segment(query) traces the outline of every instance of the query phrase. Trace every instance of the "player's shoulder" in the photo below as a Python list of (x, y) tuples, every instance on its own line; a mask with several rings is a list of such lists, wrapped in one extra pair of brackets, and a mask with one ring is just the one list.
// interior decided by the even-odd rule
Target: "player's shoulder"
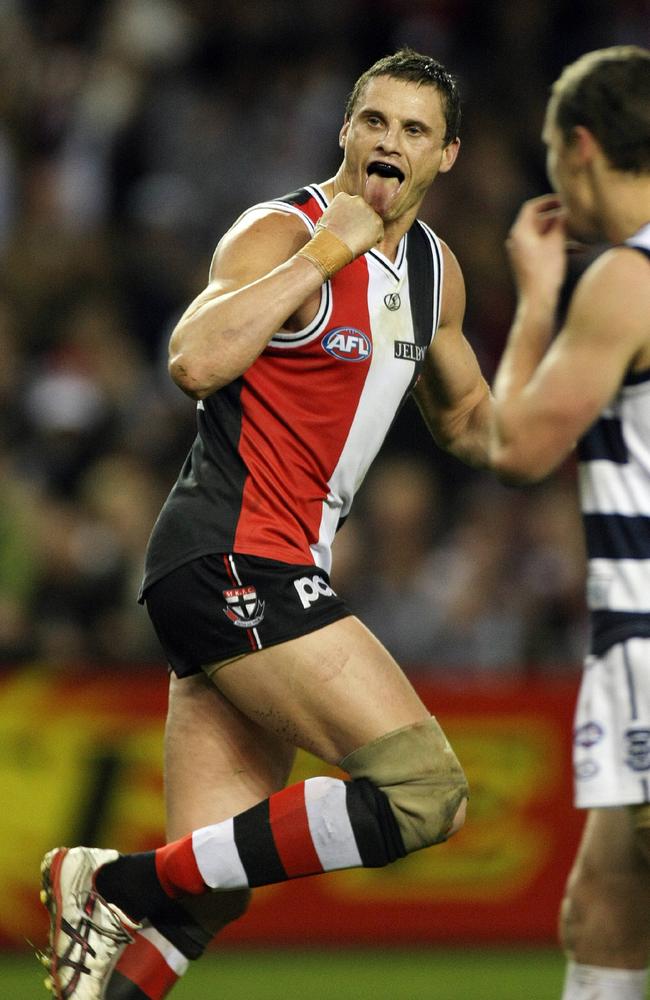
[(223, 235), (214, 251), (210, 271), (213, 278), (217, 272), (229, 272), (232, 268), (238, 271), (242, 266), (247, 272), (251, 266), (253, 272), (259, 271), (257, 261), (265, 271), (287, 260), (297, 252), (310, 237), (309, 227), (301, 216), (287, 211), (274, 203), (264, 203), (253, 206), (243, 213)]
[(577, 285), (576, 292), (581, 299), (594, 305), (603, 297), (608, 297), (619, 304), (638, 302), (650, 304), (650, 256), (627, 244), (621, 244), (610, 248), (601, 253), (584, 271)]

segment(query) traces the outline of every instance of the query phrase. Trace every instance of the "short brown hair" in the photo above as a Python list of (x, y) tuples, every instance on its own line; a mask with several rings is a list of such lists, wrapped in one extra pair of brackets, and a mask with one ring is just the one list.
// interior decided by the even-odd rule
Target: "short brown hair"
[(547, 120), (560, 129), (566, 141), (570, 141), (573, 130), (578, 124), (587, 127), (599, 142), (612, 167), (619, 170), (640, 173), (650, 171), (650, 51), (637, 46), (626, 45), (609, 47), (587, 53), (565, 68), (552, 88), (547, 111)]
[(377, 61), (358, 78), (347, 100), (345, 111), (346, 120), (350, 118), (362, 92), (369, 81), (377, 76), (386, 76), (435, 87), (441, 95), (446, 127), (444, 139), (445, 146), (459, 135), (461, 113), (459, 96), (456, 78), (446, 70), (444, 66), (432, 57), (424, 55), (406, 47)]

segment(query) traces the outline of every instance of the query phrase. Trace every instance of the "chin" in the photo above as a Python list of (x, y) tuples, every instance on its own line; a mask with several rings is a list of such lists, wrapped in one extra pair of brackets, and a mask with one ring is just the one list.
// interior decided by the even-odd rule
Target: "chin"
[(567, 233), (569, 237), (581, 243), (588, 244), (596, 244), (605, 240), (605, 235), (599, 224), (594, 220), (582, 218), (577, 220), (569, 214), (566, 223)]

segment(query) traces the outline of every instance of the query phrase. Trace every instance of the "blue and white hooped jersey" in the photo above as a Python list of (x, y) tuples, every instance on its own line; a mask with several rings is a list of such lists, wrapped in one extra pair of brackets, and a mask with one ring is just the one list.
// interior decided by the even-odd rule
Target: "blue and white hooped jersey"
[[(578, 448), (580, 493), (588, 557), (587, 600), (592, 622), (592, 653), (600, 656), (611, 646), (634, 636), (650, 637), (650, 370), (629, 372), (615, 398), (581, 440)], [(647, 255), (650, 266), (650, 223), (625, 243)]]

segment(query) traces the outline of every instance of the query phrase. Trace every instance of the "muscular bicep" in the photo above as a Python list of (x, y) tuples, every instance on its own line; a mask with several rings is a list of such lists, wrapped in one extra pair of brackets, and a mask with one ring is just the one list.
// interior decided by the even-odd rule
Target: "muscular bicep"
[(486, 456), (485, 445), (489, 404), (489, 390), (473, 350), (462, 331), (465, 306), (465, 286), (460, 269), (453, 254), (445, 247), (445, 281), (441, 311), (441, 322), (427, 354), (422, 376), (415, 390), (415, 398), (426, 422), (438, 444), (472, 464), (483, 464)]
[(255, 209), (243, 215), (223, 237), (217, 246), (211, 262), (207, 286), (188, 307), (183, 318), (187, 318), (200, 309), (204, 302), (238, 290), (256, 281), (293, 256), (309, 240), (309, 233), (303, 222), (292, 215), (266, 209)]
[(202, 399), (237, 378), (255, 362), (275, 332), (291, 323), (298, 325), (316, 311), (322, 283), (322, 274), (308, 261), (295, 255), (311, 236), (304, 223), (296, 216), (276, 211), (254, 211), (244, 215), (221, 241), (213, 258), (209, 284), (189, 306), (173, 330), (169, 346), (169, 370), (172, 378), (180, 388), (193, 398)]
[(563, 326), (526, 383), (520, 388), (497, 395), (493, 452), (493, 465), (503, 476), (531, 481), (543, 478), (559, 465), (616, 394), (628, 370), (650, 366), (650, 286), (647, 261), (639, 254), (619, 247), (602, 255), (585, 273), (577, 285)]
[(588, 270), (578, 284), (562, 328), (545, 355), (528, 385), (522, 391), (523, 418), (532, 443), (560, 461), (615, 395), (628, 370), (647, 354), (650, 364), (650, 286), (647, 262), (640, 257), (634, 259), (633, 252), (625, 250), (606, 254)]

